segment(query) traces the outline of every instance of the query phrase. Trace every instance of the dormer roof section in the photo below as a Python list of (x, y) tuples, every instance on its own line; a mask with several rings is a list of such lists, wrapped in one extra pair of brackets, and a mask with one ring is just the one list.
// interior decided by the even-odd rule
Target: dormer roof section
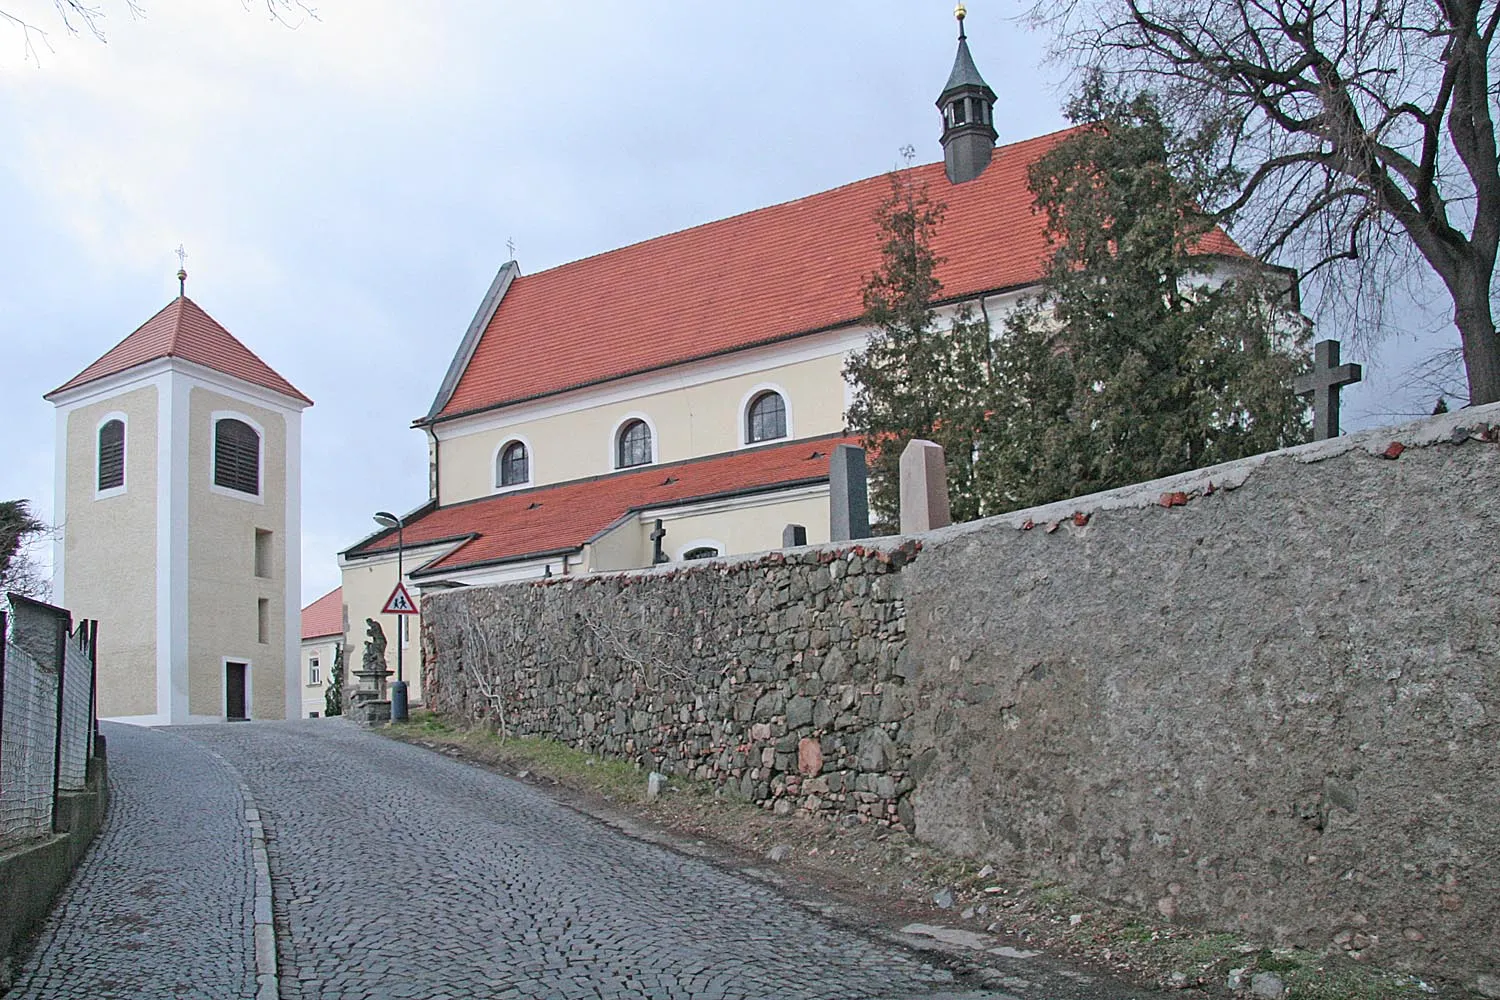
[(45, 396), (49, 401), (67, 392), (163, 358), (178, 358), (272, 391), (310, 406), (312, 401), (276, 372), (193, 301), (183, 295), (176, 298), (136, 330), (77, 375)]

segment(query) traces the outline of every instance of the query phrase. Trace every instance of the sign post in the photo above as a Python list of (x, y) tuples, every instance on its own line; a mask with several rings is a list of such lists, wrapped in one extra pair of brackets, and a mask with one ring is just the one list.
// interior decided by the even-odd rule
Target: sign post
[(405, 638), (401, 616), (419, 614), (418, 609), (404, 585), (404, 520), (393, 513), (382, 511), (374, 515), (375, 522), (387, 527), (396, 527), (398, 532), (398, 574), (395, 586), (381, 613), (398, 615), (398, 623), (396, 639), (397, 654), (396, 681), (390, 686), (391, 719), (394, 723), (408, 719), (408, 690), (403, 671), (403, 657)]

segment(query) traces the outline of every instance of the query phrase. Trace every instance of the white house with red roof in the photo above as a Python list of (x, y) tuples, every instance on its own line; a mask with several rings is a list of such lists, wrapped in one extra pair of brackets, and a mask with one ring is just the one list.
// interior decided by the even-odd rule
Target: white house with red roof
[[(308, 718), (318, 718), (326, 713), (326, 692), (331, 681), (344, 640), (345, 627), (342, 588), (336, 588), (301, 609), (301, 716)], [(345, 676), (349, 677), (348, 664), (344, 664)]]
[(148, 725), (300, 717), (300, 417), (310, 400), (186, 296), (185, 291), (102, 357), (45, 397), (56, 406), (56, 519), (61, 528), (54, 557), (54, 586), (58, 601), (80, 617), (99, 620), (98, 710), (101, 717)]
[[(524, 276), (514, 260), (501, 267), (458, 347), (429, 411), (414, 423), (429, 435), (430, 499), (406, 517), (402, 530), (409, 581), (426, 588), (646, 567), (655, 561), (658, 522), (662, 555), (670, 562), (778, 548), (786, 524), (804, 525), (809, 543), (829, 541), (829, 454), (846, 440), (845, 411), (851, 394), (842, 374), (847, 357), (867, 343), (862, 289), (882, 263), (876, 210), (891, 195), (890, 179), (885, 174)], [(904, 180), (926, 188), (947, 210), (933, 241), (942, 288), (940, 310), (968, 303), (996, 321), (1041, 279), (1048, 250), (1043, 218), (1033, 211), (1026, 172), (1066, 131), (995, 147), (994, 95), (980, 76), (961, 30), (957, 58), (940, 98), (945, 161), (904, 170)], [(397, 530), (372, 535), (341, 554), (344, 597), (354, 623), (375, 615), (394, 583)], [(1243, 255), (1223, 233), (1214, 233), (1202, 248), (1206, 254)], [(405, 662), (417, 663), (415, 643), (409, 639)]]

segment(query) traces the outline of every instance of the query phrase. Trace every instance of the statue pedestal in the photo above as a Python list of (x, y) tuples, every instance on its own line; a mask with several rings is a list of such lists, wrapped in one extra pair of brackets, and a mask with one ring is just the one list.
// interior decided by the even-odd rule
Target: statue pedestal
[(354, 693), (351, 697), (347, 715), (352, 721), (363, 726), (371, 726), (375, 724), (389, 722), (391, 717), (391, 701), (380, 698), (372, 692), (361, 690)]

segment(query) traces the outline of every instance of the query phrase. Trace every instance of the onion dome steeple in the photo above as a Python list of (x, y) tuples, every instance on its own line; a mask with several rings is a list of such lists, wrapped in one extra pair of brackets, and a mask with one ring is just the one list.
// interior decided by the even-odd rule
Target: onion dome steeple
[(966, 8), (960, 3), (955, 12), (959, 25), (958, 50), (950, 77), (936, 104), (943, 116), (944, 128), (941, 141), (945, 152), (945, 171), (950, 182), (956, 184), (971, 180), (980, 175), (990, 162), (997, 134), (993, 126), (993, 109), (997, 99), (978, 71), (969, 49), (964, 24)]

